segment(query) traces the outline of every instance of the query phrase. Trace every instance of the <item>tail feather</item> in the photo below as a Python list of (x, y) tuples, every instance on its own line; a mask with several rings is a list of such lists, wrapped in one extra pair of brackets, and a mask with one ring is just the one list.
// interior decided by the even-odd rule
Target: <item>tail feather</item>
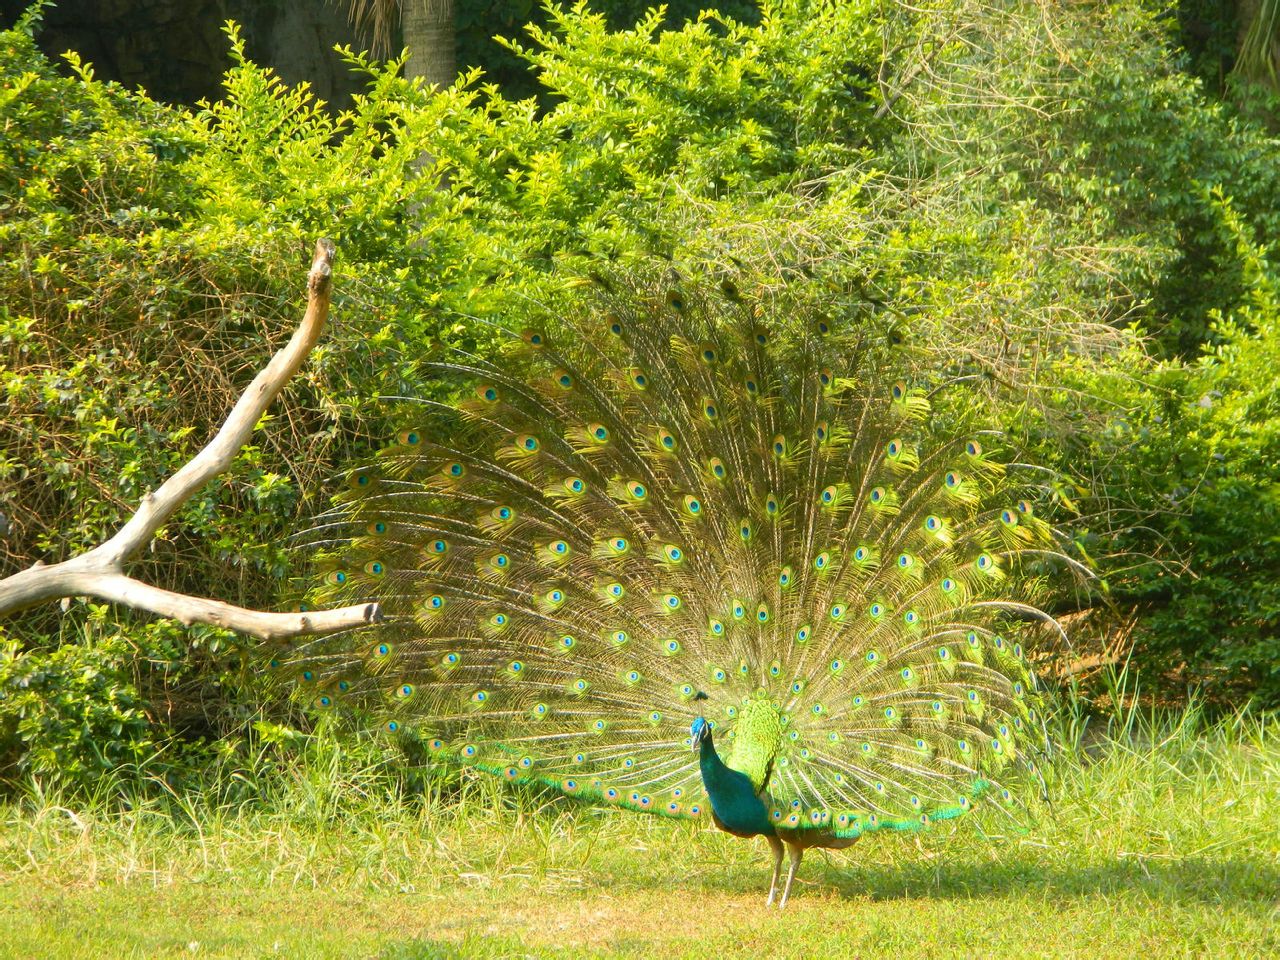
[(1021, 559), (1060, 556), (1059, 536), (1039, 514), (1044, 478), (1000, 457), (1001, 436), (979, 430), (961, 379), (944, 389), (877, 382), (873, 374), (892, 347), (866, 329), (736, 280), (720, 293), (687, 280), (673, 286), (614, 277), (548, 330), (525, 330), (492, 362), (465, 357), (436, 369), (474, 382), (457, 408), (433, 411), (372, 464), (352, 472), (336, 509), (315, 531), (328, 551), (322, 600), (380, 599), (392, 619), (378, 630), (311, 642), (295, 651), (301, 685), (321, 708), (352, 701), (374, 710), (392, 730), (418, 729), (438, 754), (515, 779), (542, 781), (573, 794), (667, 815), (700, 816), (705, 806), (688, 730), (704, 714), (734, 738), (737, 712), (750, 698), (767, 697), (780, 712), (783, 734), (770, 786), (775, 821), (848, 834), (954, 816), (984, 793), (1003, 794), (1003, 778), (1037, 738), (1034, 683), (1007, 613), (1034, 610), (1039, 582), (1022, 570)]

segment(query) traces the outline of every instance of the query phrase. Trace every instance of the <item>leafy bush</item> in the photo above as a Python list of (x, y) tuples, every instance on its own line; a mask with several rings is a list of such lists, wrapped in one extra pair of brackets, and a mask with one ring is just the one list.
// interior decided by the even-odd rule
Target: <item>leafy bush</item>
[[(547, 314), (598, 266), (664, 257), (710, 274), (728, 265), (764, 284), (788, 284), (843, 318), (888, 332), (905, 365), (980, 380), (1012, 426), (1069, 478), (1097, 463), (1093, 483), (1162, 535), (1118, 535), (1116, 550), (1183, 556), (1210, 570), (1228, 497), (1262, 495), (1269, 447), (1261, 394), (1212, 427), (1210, 455), (1171, 429), (1162, 404), (1194, 419), (1208, 377), (1225, 397), (1262, 386), (1236, 365), (1256, 361), (1270, 307), (1250, 301), (1263, 267), (1248, 245), (1276, 236), (1277, 167), (1261, 131), (1205, 100), (1169, 51), (1163, 28), (1141, 0), (1092, 11), (937, 0), (936, 9), (783, 0), (750, 26), (713, 13), (663, 33), (657, 13), (621, 33), (584, 8), (547, 10), (546, 25), (508, 48), (534, 68), (552, 106), (509, 98), (474, 72), (440, 95), (428, 95), (387, 66), (347, 52), (369, 91), (339, 117), (246, 60), (235, 29), (224, 99), (188, 113), (96, 81), (86, 66), (62, 78), (34, 50), (34, 14), (0, 40), (0, 384), (11, 412), (0, 424), (0, 508), (9, 520), (2, 571), (79, 552), (122, 521), (140, 496), (198, 448), (302, 310), (301, 277), (315, 236), (332, 235), (339, 247), (332, 329), (235, 465), (184, 508), (132, 572), (174, 589), (267, 607), (298, 591), (287, 545), (321, 508), (330, 477), (390, 433), (398, 397), (446, 397), (454, 387), (428, 364), (445, 349), (490, 350), (495, 328)], [(121, 727), (115, 762), (134, 762), (153, 745), (177, 767), (217, 737), (243, 738), (248, 716), (283, 725), (302, 721), (244, 662), (255, 653), (234, 640), (152, 624), (76, 602), (64, 616), (45, 608), (13, 622), (5, 678), (48, 676), (45, 713), (0, 680), (6, 769), (35, 771), (61, 748), (85, 783), (102, 768), (71, 731), (80, 715), (99, 733)], [(1270, 642), (1265, 543), (1245, 563), (1258, 588), (1241, 592), (1238, 571), (1223, 560), (1217, 590), (1178, 594), (1206, 606), (1194, 649), (1209, 652), (1212, 622), (1240, 625), (1228, 687), (1258, 689)], [(1174, 453), (1191, 466), (1216, 452), (1232, 459), (1232, 483), (1192, 505), (1156, 471)], [(1157, 669), (1199, 676), (1220, 666), (1177, 645), (1174, 621), (1153, 609), (1147, 647)], [(1211, 341), (1223, 350), (1203, 365), (1151, 364), (1124, 325), (1143, 316), (1171, 358)], [(1111, 576), (1116, 593), (1147, 603), (1161, 568)], [(1106, 561), (1108, 524), (1082, 523), (1082, 543)], [(127, 636), (144, 655), (182, 667), (126, 671)], [(1226, 183), (1239, 215), (1230, 228), (1205, 187)], [(1166, 391), (1153, 393), (1116, 375), (1120, 363)], [(76, 688), (81, 661), (109, 679)], [(63, 652), (62, 640), (93, 633), (89, 647)], [(1062, 386), (1083, 390), (1081, 402), (1060, 402)], [(39, 714), (46, 740), (21, 725)]]
[(1097, 373), (1078, 385), (1117, 406), (1108, 430), (1087, 439), (1077, 454), (1107, 465), (1097, 491), (1114, 503), (1128, 505), (1126, 521), (1112, 529), (1120, 549), (1139, 557), (1161, 557), (1166, 563), (1141, 562), (1114, 580), (1116, 599), (1134, 604), (1141, 615), (1136, 628), (1134, 659), (1166, 693), (1197, 687), (1219, 704), (1254, 697), (1266, 707), (1280, 706), (1280, 488), (1275, 465), (1280, 462), (1280, 284), (1232, 202), (1219, 193), (1205, 199), (1218, 213), (1223, 234), (1234, 241), (1248, 299), (1230, 315), (1219, 314), (1211, 327), (1216, 343), (1205, 349), (1196, 364), (1157, 363), (1132, 355), (1125, 370)]

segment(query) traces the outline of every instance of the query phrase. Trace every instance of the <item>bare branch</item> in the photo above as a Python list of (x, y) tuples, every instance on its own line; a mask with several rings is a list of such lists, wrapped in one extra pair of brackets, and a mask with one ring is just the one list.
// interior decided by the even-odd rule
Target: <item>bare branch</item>
[(296, 613), (277, 613), (249, 610), (221, 602), (180, 594), (151, 586), (124, 574), (122, 565), (152, 539), (161, 526), (208, 481), (226, 471), (264, 414), (319, 340), (329, 311), (334, 244), (324, 239), (318, 241), (308, 278), (308, 304), (304, 318), (287, 345), (277, 352), (244, 392), (219, 430), (204, 448), (156, 490), (146, 494), (134, 515), (108, 541), (70, 560), (50, 565), (39, 564), (0, 581), (0, 616), (46, 600), (89, 595), (178, 620), (184, 624), (207, 623), (270, 640), (328, 632), (380, 621), (379, 604), (371, 603), (333, 610)]

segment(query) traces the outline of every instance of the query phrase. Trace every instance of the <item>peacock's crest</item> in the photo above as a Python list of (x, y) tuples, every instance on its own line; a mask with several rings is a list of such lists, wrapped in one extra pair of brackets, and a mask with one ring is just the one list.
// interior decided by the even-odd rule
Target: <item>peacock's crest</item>
[(374, 463), (351, 473), (338, 508), (321, 529), (331, 548), (321, 592), (326, 603), (381, 599), (390, 621), (380, 628), (313, 641), (295, 652), (296, 681), (319, 709), (351, 701), (375, 712), (390, 731), (415, 730), (434, 755), (514, 780), (546, 783), (575, 796), (662, 815), (697, 818), (708, 810), (690, 728), (705, 716), (735, 768), (767, 787), (769, 816), (781, 827), (852, 837), (874, 829), (912, 827), (967, 810), (979, 795), (1005, 796), (1008, 772), (1040, 742), (1033, 681), (1019, 639), (1019, 621), (1034, 610), (1040, 570), (1058, 550), (1037, 477), (1005, 462), (1000, 434), (982, 431), (967, 383), (882, 381), (889, 346), (861, 325), (734, 284), (712, 292), (706, 284), (614, 282), (587, 296), (582, 312), (516, 335), (496, 360), (442, 363), (440, 371), (470, 380), (462, 400), (405, 431)]

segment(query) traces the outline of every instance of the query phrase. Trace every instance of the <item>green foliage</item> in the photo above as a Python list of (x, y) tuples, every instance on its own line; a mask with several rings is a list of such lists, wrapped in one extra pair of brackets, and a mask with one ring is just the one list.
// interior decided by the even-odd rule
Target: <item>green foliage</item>
[[(9, 520), (2, 569), (62, 559), (97, 542), (120, 523), (140, 498), (196, 451), (301, 312), (300, 282), (314, 237), (332, 235), (340, 250), (331, 332), (231, 469), (182, 508), (131, 572), (162, 586), (254, 606), (274, 606), (289, 589), (288, 538), (322, 505), (328, 479), (389, 430), (387, 396), (438, 397), (452, 388), (419, 372), (443, 345), (485, 350), (493, 337), (476, 316), (499, 321), (552, 299), (573, 273), (562, 261), (675, 248), (694, 232), (672, 185), (731, 204), (760, 189), (821, 175), (852, 154), (857, 124), (867, 116), (865, 81), (846, 82), (851, 57), (867, 77), (877, 52), (864, 10), (835, 15), (824, 29), (805, 23), (802, 43), (789, 41), (801, 7), (756, 29), (707, 19), (656, 37), (657, 17), (630, 33), (611, 35), (594, 14), (554, 11), (548, 50), (526, 52), (561, 101), (547, 117), (471, 79), (435, 97), (353, 53), (349, 60), (369, 78), (369, 94), (337, 118), (245, 58), (239, 34), (229, 28), (233, 61), (222, 100), (188, 114), (96, 80), (73, 56), (74, 78), (61, 77), (35, 50), (30, 20), (3, 35), (0, 170), (5, 205), (0, 223), (0, 382), (10, 413), (0, 425), (0, 508)], [(176, 732), (194, 738), (240, 735), (243, 709), (275, 702), (262, 684), (228, 685), (246, 651), (236, 642), (202, 650), (197, 633), (179, 633), (184, 674), (177, 689), (136, 676), (132, 691), (159, 745)], [(63, 615), (51, 607), (30, 612), (15, 625), (17, 671), (38, 671), (64, 640), (92, 626), (92, 608), (78, 601)], [(28, 738), (7, 743), (8, 763), (30, 767)], [(145, 636), (144, 619), (116, 613), (122, 635)], [(601, 100), (593, 91), (607, 77), (618, 97)], [(117, 701), (102, 687), (104, 710)], [(102, 769), (85, 763), (75, 777)]]
[(1196, 685), (1215, 701), (1227, 702), (1253, 696), (1268, 707), (1280, 706), (1280, 482), (1274, 465), (1280, 462), (1280, 284), (1232, 202), (1218, 191), (1204, 200), (1218, 215), (1222, 234), (1234, 243), (1248, 299), (1230, 315), (1218, 315), (1212, 327), (1217, 343), (1206, 348), (1196, 364), (1152, 363), (1132, 353), (1122, 369), (1094, 374), (1080, 387), (1117, 408), (1106, 431), (1088, 438), (1076, 454), (1107, 465), (1097, 492), (1126, 506), (1128, 522), (1113, 531), (1123, 549), (1164, 563), (1144, 562), (1114, 580), (1117, 595), (1143, 611), (1136, 633), (1135, 661), (1149, 671), (1149, 681), (1167, 691)]
[(19, 656), (16, 643), (9, 641), (0, 652), (0, 754), (0, 770), (7, 768), (73, 783), (89, 781), (119, 767), (141, 764), (154, 747), (151, 727), (131, 676), (136, 648), (118, 634), (103, 644), (68, 643), (42, 657)]
[[(286, 603), (301, 590), (287, 543), (326, 503), (330, 478), (390, 434), (398, 397), (440, 399), (454, 387), (427, 365), (449, 347), (488, 353), (494, 328), (546, 316), (598, 262), (664, 256), (800, 288), (842, 315), (892, 329), (909, 364), (977, 380), (1029, 443), (1130, 512), (1082, 522), (1081, 541), (1103, 561), (1114, 548), (1191, 564), (1109, 569), (1113, 595), (1149, 605), (1145, 646), (1154, 669), (1193, 681), (1221, 675), (1224, 691), (1263, 690), (1275, 658), (1271, 546), (1238, 508), (1255, 497), (1259, 516), (1271, 517), (1265, 368), (1273, 312), (1261, 253), (1280, 234), (1278, 153), (1260, 128), (1203, 96), (1150, 3), (1128, 0), (1106, 9), (938, 1), (926, 7), (786, 0), (739, 21), (712, 12), (669, 30), (690, 8), (650, 15), (631, 31), (584, 8), (548, 8), (507, 54), (531, 67), (547, 97), (545, 107), (472, 71), (449, 91), (429, 96), (388, 65), (348, 52), (368, 91), (339, 117), (246, 59), (236, 30), (223, 99), (186, 113), (99, 81), (72, 57), (75, 77), (60, 76), (32, 43), (33, 17), (0, 36), (0, 385), (0, 506), (11, 530), (0, 542), (0, 573), (72, 555), (115, 528), (146, 491), (197, 450), (302, 312), (301, 280), (316, 236), (333, 236), (339, 249), (331, 330), (231, 469), (187, 504), (130, 572), (163, 586), (258, 607)], [(256, 742), (248, 718), (294, 727), (292, 709), (245, 664), (253, 652), (236, 640), (149, 626), (144, 619), (74, 601), (66, 613), (43, 607), (10, 622), (9, 676), (35, 676), (75, 639), (111, 681), (71, 693), (47, 729), (70, 731), (75, 710), (122, 716), (120, 759), (159, 751), (172, 778), (208, 759), (201, 741)], [(5, 769), (36, 770), (36, 749), (79, 755), (84, 782), (104, 768), (67, 733), (23, 740), (5, 712)], [(129, 674), (121, 637), (170, 665)], [(1125, 327), (1136, 319), (1154, 335), (1163, 364), (1152, 363)], [(1171, 581), (1183, 606), (1156, 604)], [(73, 669), (57, 666), (48, 682), (72, 684)], [(1064, 384), (1095, 400), (1060, 401)], [(1235, 640), (1215, 651), (1215, 622)], [(1232, 197), (1230, 220), (1211, 187)]]
[[(527, 25), (542, 28), (549, 26), (548, 6), (533, 0), (474, 0), (454, 6), (457, 62), (463, 68), (481, 67), (488, 78), (499, 87), (507, 98), (518, 100), (540, 95), (547, 101), (547, 91), (539, 85), (537, 75), (531, 64), (516, 53), (501, 39), (517, 37)], [(625, 30), (650, 15), (655, 5), (647, 0), (605, 0), (591, 5), (604, 14), (611, 30)], [(677, 29), (688, 21), (695, 20), (706, 5), (696, 0), (674, 0), (661, 6), (659, 13), (664, 29)], [(714, 6), (720, 13), (746, 24), (755, 25), (760, 17), (759, 6), (752, 0), (726, 0)]]
[(1027, 15), (977, 16), (962, 26), (976, 53), (935, 73), (913, 105), (937, 144), (929, 159), (964, 169), (976, 178), (967, 186), (985, 201), (1032, 205), (1055, 223), (1055, 243), (1076, 269), (1105, 276), (1106, 287), (1095, 288), (1093, 302), (1145, 327), (1161, 355), (1194, 358), (1211, 335), (1211, 312), (1234, 309), (1248, 297), (1233, 243), (1217, 227), (1217, 216), (1206, 199), (1209, 188), (1226, 184), (1256, 241), (1280, 235), (1280, 218), (1273, 199), (1280, 194), (1280, 156), (1266, 130), (1235, 115), (1229, 105), (1204, 97), (1201, 82), (1183, 73), (1160, 10), (1136, 1), (1112, 6), (1104, 18), (1082, 8), (1065, 11), (1048, 27)]

